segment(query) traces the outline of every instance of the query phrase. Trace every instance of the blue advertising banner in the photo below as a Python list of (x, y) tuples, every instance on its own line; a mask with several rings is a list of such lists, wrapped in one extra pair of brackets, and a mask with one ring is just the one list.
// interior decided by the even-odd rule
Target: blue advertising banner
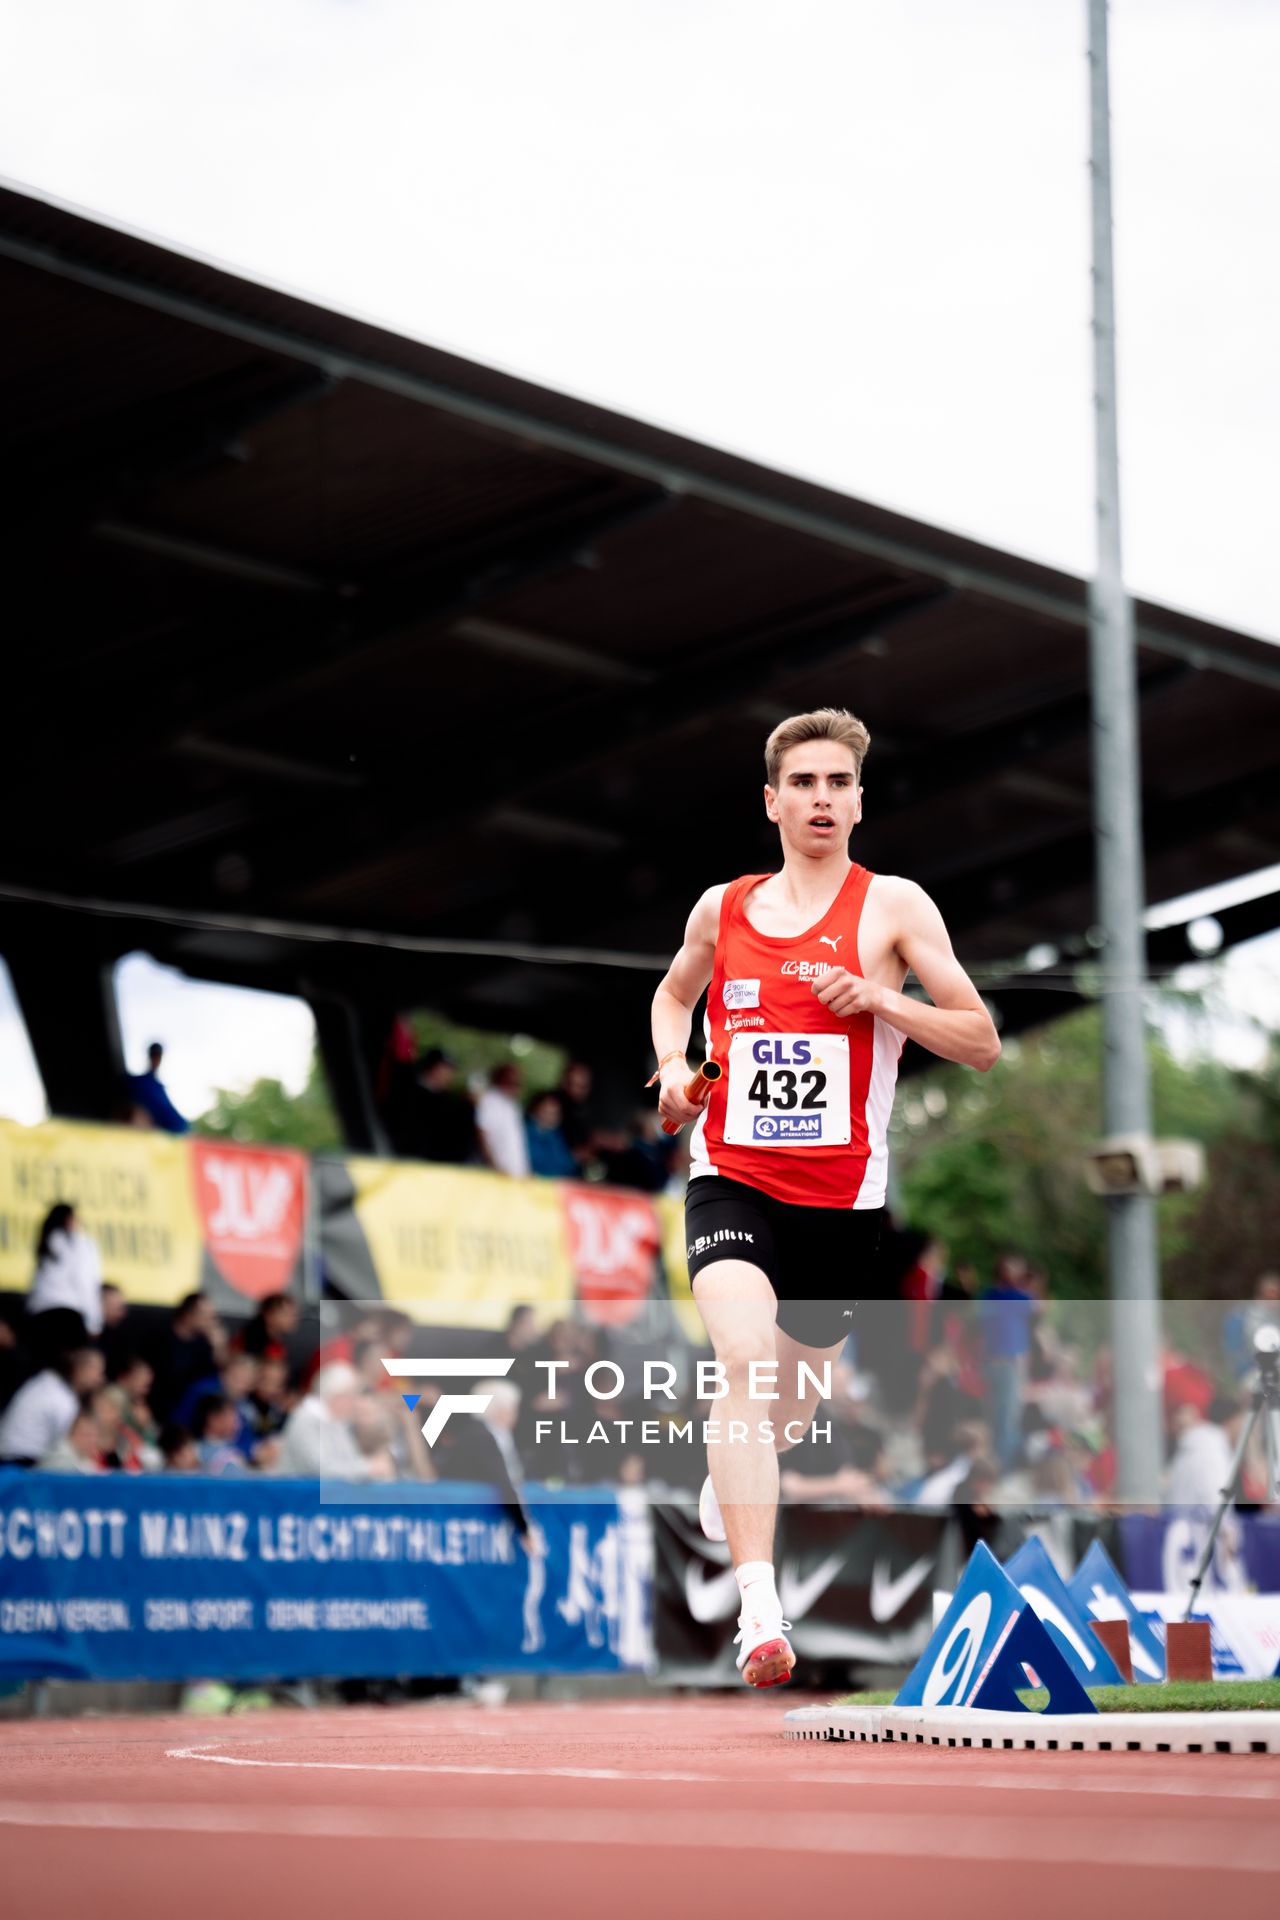
[[(1120, 1537), (1127, 1582), (1133, 1591), (1182, 1591), (1187, 1587), (1198, 1562), (1213, 1516), (1211, 1509), (1170, 1510), (1160, 1514), (1130, 1513), (1120, 1519)], [(1280, 1593), (1280, 1515), (1273, 1512), (1231, 1514), (1206, 1578), (1204, 1593), (1242, 1587), (1247, 1583), (1260, 1593)], [(1235, 1580), (1230, 1579), (1233, 1561), (1237, 1570)], [(1224, 1539), (1234, 1552), (1224, 1550)]]
[(381, 1497), (337, 1506), (329, 1482), (322, 1505), (319, 1482), (189, 1476), (64, 1476), (0, 1469), (0, 1679), (159, 1680), (217, 1678), (229, 1681), (476, 1673), (611, 1671), (643, 1661), (647, 1637), (648, 1586), (628, 1539), (635, 1529), (613, 1500), (584, 1502), (538, 1489), (536, 1551), (527, 1555), (489, 1488), (453, 1486), (439, 1499)]

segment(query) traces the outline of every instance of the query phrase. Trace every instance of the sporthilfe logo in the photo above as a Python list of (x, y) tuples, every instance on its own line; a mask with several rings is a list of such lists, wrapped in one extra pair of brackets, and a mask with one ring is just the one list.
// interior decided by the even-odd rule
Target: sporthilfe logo
[[(485, 1358), (429, 1358), (408, 1360), (383, 1358), (381, 1364), (393, 1379), (467, 1378), (504, 1376), (514, 1364), (513, 1356), (505, 1359)], [(483, 1413), (489, 1406), (493, 1395), (441, 1393), (421, 1428), (428, 1447), (433, 1446), (452, 1413), (456, 1411)], [(406, 1403), (415, 1408), (420, 1396), (405, 1395)]]

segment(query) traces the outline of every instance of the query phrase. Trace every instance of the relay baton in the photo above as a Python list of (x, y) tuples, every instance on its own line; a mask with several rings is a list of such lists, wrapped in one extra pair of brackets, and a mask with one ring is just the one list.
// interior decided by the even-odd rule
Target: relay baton
[[(723, 1070), (719, 1063), (709, 1058), (701, 1064), (693, 1078), (688, 1081), (683, 1090), (686, 1099), (696, 1105), (703, 1106), (709, 1097), (712, 1086), (722, 1078)], [(681, 1131), (681, 1124), (672, 1124), (664, 1120), (662, 1124), (663, 1133), (673, 1135)], [(656, 1073), (648, 1084), (652, 1085), (659, 1078)]]

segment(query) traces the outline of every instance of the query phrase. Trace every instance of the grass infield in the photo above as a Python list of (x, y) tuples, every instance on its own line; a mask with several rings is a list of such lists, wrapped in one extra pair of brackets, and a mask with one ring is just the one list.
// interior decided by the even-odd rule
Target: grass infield
[[(1101, 1712), (1234, 1711), (1280, 1710), (1280, 1677), (1266, 1680), (1099, 1687), (1088, 1689), (1091, 1700)], [(891, 1706), (895, 1697), (891, 1692), (877, 1691), (849, 1694), (833, 1703), (840, 1706)], [(1030, 1710), (1039, 1710), (1047, 1703), (1047, 1692), (1028, 1689), (1018, 1696)]]

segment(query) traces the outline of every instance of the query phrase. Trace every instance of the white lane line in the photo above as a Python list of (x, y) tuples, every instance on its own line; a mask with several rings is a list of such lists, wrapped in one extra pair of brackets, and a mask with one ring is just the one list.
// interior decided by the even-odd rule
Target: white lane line
[[(286, 1838), (476, 1843), (635, 1846), (649, 1854), (666, 1849), (875, 1856), (913, 1859), (1079, 1866), (1098, 1859), (1100, 1833), (1095, 1821), (1075, 1815), (1062, 1818), (988, 1818), (910, 1813), (789, 1814), (770, 1827), (752, 1825), (736, 1810), (708, 1813), (684, 1809), (586, 1812), (555, 1807), (511, 1809), (396, 1809), (392, 1808), (146, 1805), (0, 1801), (0, 1827), (140, 1833), (166, 1832)], [(1221, 1820), (1188, 1825), (1169, 1818), (1118, 1823), (1105, 1834), (1106, 1867), (1205, 1869), (1217, 1874), (1270, 1873), (1280, 1871), (1280, 1830)]]
[(310, 1771), (318, 1770), (369, 1773), (400, 1773), (476, 1777), (522, 1777), (620, 1781), (649, 1780), (658, 1782), (687, 1783), (725, 1778), (703, 1773), (671, 1771), (636, 1772), (610, 1768), (523, 1766), (446, 1763), (330, 1761), (263, 1759), (215, 1752), (209, 1744), (166, 1750), (166, 1759), (193, 1760), (231, 1766)]
[[(1034, 1770), (963, 1766), (966, 1761), (986, 1759), (980, 1754), (930, 1755), (944, 1764), (928, 1768), (897, 1764), (890, 1771), (889, 1756), (858, 1769), (834, 1755), (830, 1769), (781, 1772), (775, 1777), (709, 1772), (487, 1764), (266, 1759), (217, 1751), (221, 1743), (204, 1743), (165, 1751), (167, 1759), (260, 1769), (476, 1777), (557, 1778), (635, 1783), (651, 1782), (724, 1784), (746, 1789), (756, 1786), (769, 1791), (791, 1782), (838, 1787), (907, 1787), (923, 1791), (971, 1786), (986, 1789), (1094, 1795), (1109, 1798), (1118, 1794), (1210, 1800), (1258, 1799), (1280, 1803), (1280, 1778), (1212, 1783), (1212, 1770), (1219, 1757), (1208, 1756), (1202, 1778), (1160, 1777), (1164, 1768), (1154, 1767), (1137, 1779), (1129, 1774), (1130, 1756), (1117, 1755), (1089, 1776), (1064, 1778), (1065, 1771), (1036, 1778)], [(943, 1768), (951, 1757), (962, 1762), (948, 1777)], [(1077, 1763), (1091, 1756), (1067, 1755), (1062, 1758)]]

